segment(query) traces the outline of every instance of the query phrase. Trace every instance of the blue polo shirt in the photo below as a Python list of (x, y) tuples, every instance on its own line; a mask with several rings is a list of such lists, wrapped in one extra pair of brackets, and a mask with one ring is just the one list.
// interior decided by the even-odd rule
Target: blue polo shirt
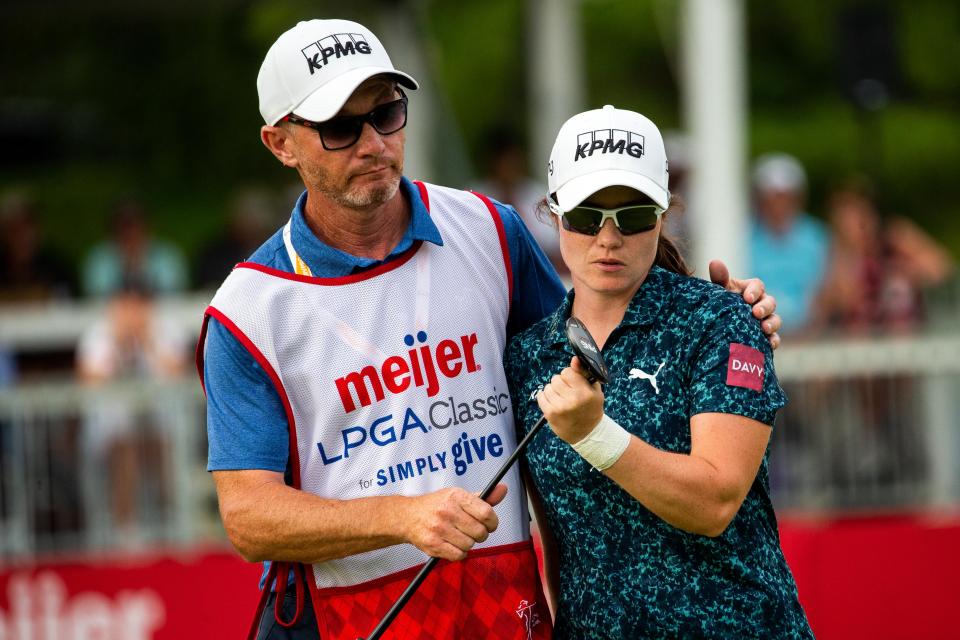
[[(222, 324), (211, 317), (208, 327), (203, 375), (207, 395), (208, 471), (258, 469), (287, 472), (288, 454), (288, 427), (282, 403), (270, 379), (250, 354)], [(507, 326), (508, 338), (544, 317), (562, 302), (565, 290), (549, 261), (540, 249), (514, 209), (496, 202), (495, 207), (503, 222), (513, 273), (513, 294)], [(292, 212), (291, 239), (299, 255), (317, 277), (337, 277), (363, 271), (394, 259), (420, 240), (442, 246), (443, 240), (414, 184), (403, 177), (400, 188), (412, 209), (411, 221), (403, 237), (387, 258), (381, 261), (353, 256), (322, 243), (307, 226), (304, 216), (306, 192), (301, 195)], [(250, 257), (249, 261), (287, 272), (294, 272), (283, 241), (281, 228)]]
[(787, 332), (802, 330), (809, 321), (814, 299), (822, 284), (827, 262), (830, 241), (828, 232), (823, 223), (808, 214), (802, 213), (794, 220), (786, 233), (774, 234), (756, 215), (751, 223), (749, 239), (749, 272), (764, 281), (766, 288), (777, 300), (777, 311)]
[[(568, 445), (546, 428), (535, 436), (525, 457), (559, 547), (560, 591), (554, 638), (812, 638), (798, 599), (795, 584), (780, 547), (776, 520), (769, 493), (767, 454), (744, 502), (725, 533), (715, 538), (685, 532), (664, 522), (604, 474), (595, 471)], [(667, 452), (691, 452), (690, 417), (707, 411), (743, 415), (772, 426), (778, 409), (786, 403), (777, 381), (770, 347), (750, 309), (740, 297), (710, 283), (653, 267), (602, 350), (611, 378), (605, 389), (605, 412), (634, 435)], [(571, 361), (563, 326), (572, 309), (573, 291), (558, 310), (511, 340), (504, 359), (519, 433), (524, 435), (541, 415), (534, 394)]]

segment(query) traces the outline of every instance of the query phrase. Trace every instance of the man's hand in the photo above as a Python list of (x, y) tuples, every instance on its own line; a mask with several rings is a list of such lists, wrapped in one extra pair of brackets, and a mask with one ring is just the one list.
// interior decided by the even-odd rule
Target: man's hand
[(484, 542), (499, 524), (497, 515), (492, 508), (506, 497), (507, 486), (499, 483), (486, 502), (476, 495), (459, 488), (444, 489), (411, 499), (407, 520), (407, 540), (431, 556), (453, 561), (464, 560), (467, 556), (467, 551), (477, 543)]
[(780, 344), (781, 340), (778, 332), (781, 327), (781, 317), (775, 313), (776, 307), (776, 301), (774, 297), (766, 293), (763, 281), (757, 278), (745, 279), (739, 279), (731, 278), (725, 264), (719, 260), (712, 260), (709, 265), (710, 278), (712, 282), (719, 285), (732, 292), (741, 294), (746, 302), (752, 305), (752, 314), (761, 321), (761, 328), (768, 338), (772, 349), (776, 349)]

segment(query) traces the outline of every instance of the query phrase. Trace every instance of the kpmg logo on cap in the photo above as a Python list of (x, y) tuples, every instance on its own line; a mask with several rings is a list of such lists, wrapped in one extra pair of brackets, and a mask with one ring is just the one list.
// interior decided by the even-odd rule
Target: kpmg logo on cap
[(639, 159), (644, 153), (644, 136), (631, 131), (614, 129), (603, 129), (578, 134), (574, 161), (588, 157), (598, 152), (602, 154), (613, 153), (626, 154)]
[(308, 45), (301, 50), (307, 62), (309, 71), (311, 75), (325, 66), (331, 58), (336, 59), (349, 55), (360, 54), (371, 54), (371, 49), (363, 34), (357, 33), (340, 33), (330, 35)]

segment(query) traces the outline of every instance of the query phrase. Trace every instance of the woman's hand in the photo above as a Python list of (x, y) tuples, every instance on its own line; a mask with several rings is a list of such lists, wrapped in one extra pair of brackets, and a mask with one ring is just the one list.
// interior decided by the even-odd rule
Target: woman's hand
[(586, 371), (580, 363), (577, 357), (573, 357), (570, 366), (564, 369), (550, 381), (537, 396), (537, 402), (546, 417), (550, 426), (556, 435), (569, 444), (578, 442), (588, 435), (600, 421), (603, 415), (604, 396), (599, 381), (592, 384), (586, 379)]

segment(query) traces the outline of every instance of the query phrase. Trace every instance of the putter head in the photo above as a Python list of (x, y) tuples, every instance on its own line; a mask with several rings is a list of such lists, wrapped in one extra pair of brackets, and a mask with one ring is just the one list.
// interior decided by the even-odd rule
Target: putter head
[(597, 381), (606, 384), (609, 380), (609, 374), (599, 348), (584, 324), (575, 317), (571, 316), (566, 323), (567, 338), (570, 346), (586, 370), (588, 379), (591, 383)]

